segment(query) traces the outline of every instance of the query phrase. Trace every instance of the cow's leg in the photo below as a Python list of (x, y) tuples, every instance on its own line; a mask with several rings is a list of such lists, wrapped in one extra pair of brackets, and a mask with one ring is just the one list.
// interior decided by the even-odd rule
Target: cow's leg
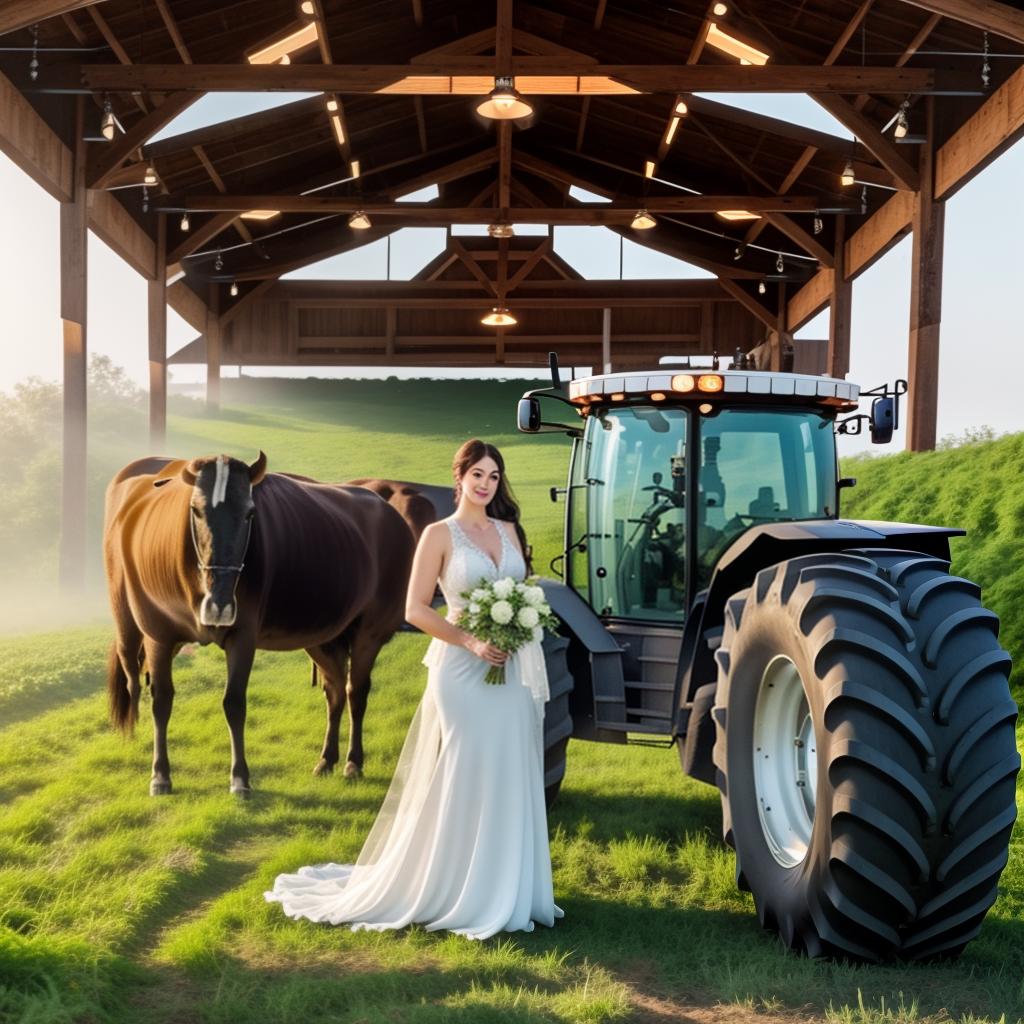
[(339, 734), (341, 717), (345, 706), (347, 680), (349, 669), (349, 651), (347, 642), (343, 637), (329, 644), (310, 649), (308, 653), (320, 670), (327, 706), (327, 725), (322, 752), (314, 771), (315, 775), (330, 775), (339, 759)]
[(174, 654), (174, 646), (145, 637), (144, 642), (145, 658), (150, 678), (152, 693), (152, 711), (154, 726), (153, 764), (150, 788), (151, 795), (166, 795), (172, 792), (171, 774), (167, 746), (167, 729), (173, 706), (174, 690), (172, 676), (172, 665)]
[(364, 626), (355, 633), (352, 644), (350, 680), (347, 689), (350, 721), (349, 744), (344, 773), (347, 779), (362, 776), (364, 757), (362, 741), (362, 725), (371, 685), (371, 671), (377, 655), (388, 637), (382, 636), (378, 630)]
[(251, 795), (249, 771), (245, 757), (244, 730), (246, 715), (246, 692), (255, 652), (255, 645), (252, 639), (243, 635), (230, 637), (225, 644), (227, 659), (227, 681), (222, 703), (230, 734), (232, 753), (230, 780), (230, 792), (241, 798), (247, 798)]

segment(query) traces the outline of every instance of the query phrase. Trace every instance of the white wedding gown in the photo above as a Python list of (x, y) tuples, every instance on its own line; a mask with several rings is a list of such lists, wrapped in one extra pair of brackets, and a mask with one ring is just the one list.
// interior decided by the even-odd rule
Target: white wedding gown
[[(425, 690), (411, 724), (388, 792), (355, 865), (327, 864), (299, 868), (298, 874), (280, 874), (265, 899), (280, 902), (286, 916), (334, 924), (349, 923), (353, 931), (397, 929), (418, 922), (429, 931), (444, 929), (474, 939), (486, 939), (501, 931), (533, 931), (535, 921), (551, 926), (564, 912), (554, 904), (543, 778), (543, 703), (548, 693), (541, 643), (532, 641), (507, 659), (505, 685), (489, 685), (483, 680), (489, 664), (467, 650), (434, 638), (423, 660), (429, 671)], [(502, 521), (493, 520), (501, 536), (502, 552), (498, 565), (464, 533), (455, 521), (446, 519), (454, 550), (440, 581), (452, 621), (461, 607), (461, 592), (503, 576), (523, 579), (526, 566)]]

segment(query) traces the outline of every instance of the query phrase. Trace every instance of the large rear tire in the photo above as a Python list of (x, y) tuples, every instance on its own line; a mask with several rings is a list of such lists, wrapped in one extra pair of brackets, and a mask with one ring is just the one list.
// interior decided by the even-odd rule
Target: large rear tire
[(861, 960), (919, 960), (955, 956), (976, 935), (995, 896), (1016, 814), (1015, 779), (1021, 763), (1015, 744), (1016, 705), (1008, 692), (1009, 655), (997, 643), (998, 618), (980, 605), (978, 586), (948, 574), (948, 563), (916, 552), (868, 549), (800, 557), (762, 570), (751, 587), (729, 600), (719, 662), (714, 760), (722, 801), (724, 838), (736, 851), (737, 884), (752, 891), (761, 922), (795, 951)]
[(543, 643), (550, 695), (545, 708), (544, 733), (544, 777), (546, 804), (549, 809), (555, 801), (565, 774), (567, 746), (573, 730), (573, 725), (569, 707), (569, 701), (574, 683), (566, 658), (569, 642), (568, 638), (546, 632)]

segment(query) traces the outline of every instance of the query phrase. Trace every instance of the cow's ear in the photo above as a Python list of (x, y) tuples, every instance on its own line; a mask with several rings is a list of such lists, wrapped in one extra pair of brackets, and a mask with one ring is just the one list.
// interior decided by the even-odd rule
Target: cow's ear
[(256, 486), (262, 481), (266, 472), (267, 458), (264, 452), (260, 450), (258, 459), (253, 464), (249, 466), (249, 473), (251, 485)]
[(190, 486), (195, 486), (199, 474), (202, 467), (201, 466), (198, 459), (194, 459), (181, 469), (181, 478)]

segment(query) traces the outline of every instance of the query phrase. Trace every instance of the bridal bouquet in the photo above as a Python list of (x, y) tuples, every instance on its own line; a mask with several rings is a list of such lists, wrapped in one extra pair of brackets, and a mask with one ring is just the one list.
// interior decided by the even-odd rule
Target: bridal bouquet
[[(532, 576), (520, 583), (509, 576), (492, 582), (482, 579), (475, 589), (464, 591), (460, 596), (468, 602), (458, 617), (457, 624), (477, 638), (490, 643), (511, 654), (532, 640), (541, 641), (545, 627), (553, 632), (558, 626), (558, 620), (546, 602), (543, 590), (537, 583), (538, 577)], [(489, 684), (503, 684), (505, 680), (504, 667), (491, 665), (484, 679)]]

